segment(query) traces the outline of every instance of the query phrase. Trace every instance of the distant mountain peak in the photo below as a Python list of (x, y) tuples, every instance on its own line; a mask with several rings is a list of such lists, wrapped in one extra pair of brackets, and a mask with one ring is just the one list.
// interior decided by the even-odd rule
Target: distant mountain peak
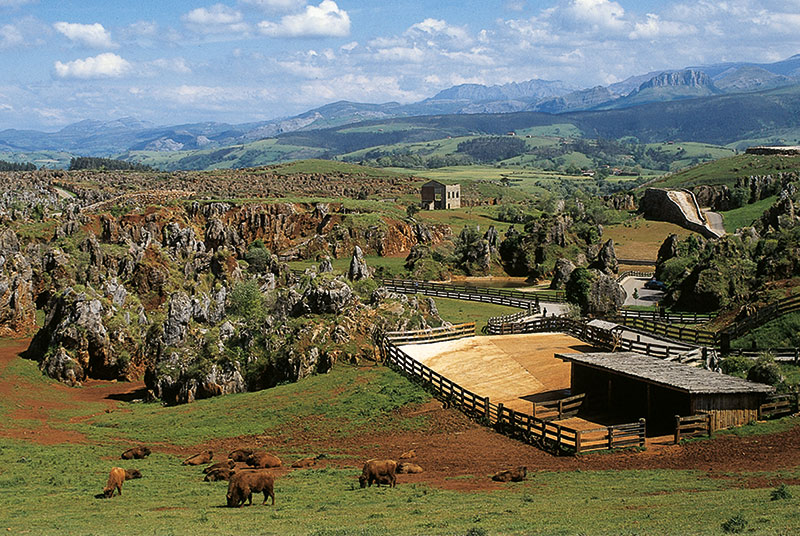
[(461, 84), (441, 91), (429, 99), (429, 101), (438, 101), (442, 100), (451, 101), (465, 100), (475, 103), (482, 102), (508, 100), (539, 100), (561, 96), (574, 90), (575, 88), (563, 82), (538, 79), (533, 79), (523, 82), (513, 82), (501, 85), (488, 86), (477, 84)]
[(649, 88), (670, 87), (713, 88), (714, 86), (713, 81), (705, 72), (694, 69), (685, 69), (685, 70), (665, 72), (656, 75), (649, 80), (641, 84), (636, 91), (640, 92)]

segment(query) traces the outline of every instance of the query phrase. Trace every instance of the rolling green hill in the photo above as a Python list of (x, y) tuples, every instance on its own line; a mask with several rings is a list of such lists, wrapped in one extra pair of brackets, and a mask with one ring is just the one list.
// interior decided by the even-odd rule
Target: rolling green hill
[(800, 156), (789, 157), (785, 156), (757, 155), (742, 154), (728, 158), (724, 158), (697, 166), (664, 178), (648, 185), (648, 186), (668, 188), (681, 187), (689, 188), (700, 185), (726, 185), (730, 187), (734, 186), (737, 179), (751, 176), (766, 175), (784, 172), (800, 170)]

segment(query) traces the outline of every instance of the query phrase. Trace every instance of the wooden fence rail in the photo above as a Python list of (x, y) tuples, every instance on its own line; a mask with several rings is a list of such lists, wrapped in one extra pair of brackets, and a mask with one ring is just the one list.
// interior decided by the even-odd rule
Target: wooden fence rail
[[(426, 385), (433, 394), (450, 406), (459, 408), (467, 415), (510, 435), (529, 443), (545, 449), (560, 452), (578, 453), (630, 446), (644, 446), (645, 423), (644, 419), (630, 425), (620, 425), (584, 432), (547, 420), (490, 402), (489, 397), (483, 397), (462, 387), (413, 358), (396, 346), (397, 332), (391, 337), (387, 336), (381, 337), (378, 343), (384, 362), (414, 379)], [(407, 339), (418, 340), (411, 337), (400, 337), (400, 340)], [(603, 437), (601, 442), (595, 438), (598, 434)]]
[(771, 397), (763, 404), (758, 408), (758, 419), (763, 420), (792, 414), (798, 411), (800, 404), (800, 393), (794, 393), (796, 394), (775, 395)]
[(552, 401), (533, 403), (533, 416), (547, 421), (554, 420), (559, 420), (573, 416), (578, 413), (585, 401), (585, 393), (584, 393), (561, 399)]
[(716, 314), (689, 313), (681, 312), (669, 312), (652, 310), (648, 311), (641, 311), (622, 308), (610, 319), (626, 319), (630, 318), (647, 319), (658, 322), (667, 323), (692, 324), (706, 323), (716, 318)]
[(707, 346), (714, 346), (718, 343), (714, 332), (700, 330), (639, 318), (633, 318), (622, 315), (614, 318), (617, 322), (627, 327), (640, 330), (667, 338), (681, 341), (696, 345)]
[(712, 424), (711, 420), (713, 416), (709, 413), (696, 414), (698, 415), (686, 416), (675, 415), (676, 422), (675, 437), (674, 441), (676, 445), (684, 438), (696, 437), (700, 435), (704, 435), (711, 436)]
[(398, 345), (407, 344), (418, 344), (430, 342), (437, 342), (475, 336), (476, 332), (474, 322), (454, 325), (449, 327), (444, 327), (402, 332), (388, 332), (383, 335), (393, 343)]
[[(382, 279), (381, 285), (391, 291), (403, 293), (419, 293), (424, 295), (485, 302), (524, 308), (530, 303), (540, 301), (558, 303), (566, 302), (564, 291), (549, 290), (533, 291), (523, 291), (501, 288), (481, 287), (466, 285), (457, 285), (408, 280)], [(494, 301), (480, 298), (505, 298), (505, 301), (501, 300)]]

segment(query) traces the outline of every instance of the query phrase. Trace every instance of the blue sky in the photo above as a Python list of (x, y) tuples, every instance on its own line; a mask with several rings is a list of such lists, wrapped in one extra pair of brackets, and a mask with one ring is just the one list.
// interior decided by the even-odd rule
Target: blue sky
[(336, 100), (367, 102), (413, 102), (460, 83), (500, 84), (533, 79), (561, 80), (578, 88), (607, 84), (650, 71), (729, 61), (776, 61), (800, 53), (800, 0), (683, 0), (658, 2), (650, 0), (225, 0), (219, 1), (159, 0), (118, 1), (109, 0), (0, 0), (0, 128), (57, 130), (67, 124), (86, 119), (108, 120), (129, 116), (159, 124), (205, 121), (247, 122), (290, 116)]

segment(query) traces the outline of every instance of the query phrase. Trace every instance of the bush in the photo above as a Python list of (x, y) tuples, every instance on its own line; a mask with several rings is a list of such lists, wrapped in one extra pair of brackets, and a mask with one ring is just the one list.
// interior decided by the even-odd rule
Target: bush
[(591, 272), (587, 269), (582, 267), (578, 267), (571, 273), (570, 277), (565, 286), (565, 292), (567, 301), (580, 307), (582, 313), (585, 313), (588, 308), (589, 300), (589, 295), (591, 290), (592, 282), (594, 278)]
[(775, 386), (784, 380), (779, 367), (775, 361), (773, 355), (765, 352), (757, 360), (755, 364), (748, 370), (747, 379), (751, 381)]
[(788, 488), (785, 484), (782, 484), (772, 491), (770, 496), (772, 501), (779, 500), (786, 500), (792, 498), (792, 494)]
[(735, 375), (744, 377), (754, 364), (753, 360), (744, 356), (728, 356), (720, 362), (720, 368), (724, 374)]
[(745, 531), (747, 527), (748, 523), (741, 513), (740, 513), (732, 517), (722, 524), (722, 528), (724, 532), (729, 533), (741, 533)]
[(265, 318), (265, 308), (264, 297), (260, 290), (257, 282), (253, 280), (249, 280), (236, 285), (232, 291), (230, 297), (230, 312), (235, 315), (242, 317), (250, 321), (259, 322)]

